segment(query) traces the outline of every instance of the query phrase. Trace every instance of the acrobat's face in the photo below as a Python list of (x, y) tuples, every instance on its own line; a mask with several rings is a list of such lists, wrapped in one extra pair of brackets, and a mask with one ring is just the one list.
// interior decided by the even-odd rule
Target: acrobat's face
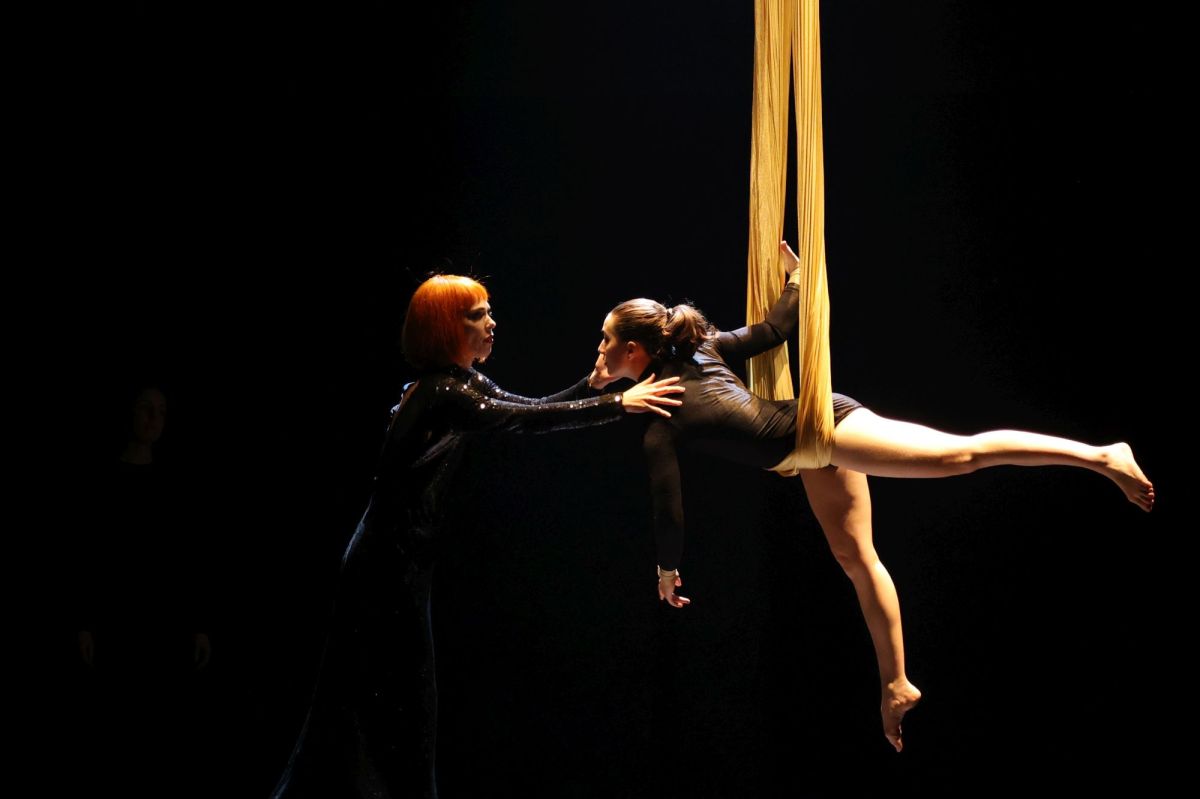
[(466, 349), (466, 353), (472, 363), (485, 361), (491, 354), (495, 339), (494, 334), (496, 323), (492, 316), (490, 304), (486, 301), (482, 301), (469, 308), (465, 313), (463, 319)]
[(610, 313), (605, 319), (602, 328), (602, 337), (598, 348), (598, 352), (608, 374), (614, 378), (625, 378), (636, 379), (638, 375), (631, 362), (631, 357), (637, 347), (636, 343), (622, 340), (617, 335), (614, 328), (613, 318)]

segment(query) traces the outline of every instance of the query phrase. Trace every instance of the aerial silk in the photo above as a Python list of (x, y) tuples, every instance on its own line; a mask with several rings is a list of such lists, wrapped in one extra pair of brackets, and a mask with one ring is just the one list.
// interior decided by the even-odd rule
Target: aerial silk
[[(799, 285), (799, 385), (796, 447), (786, 461), (773, 469), (787, 475), (830, 464), (834, 431), (829, 343), (829, 302), (826, 275), (824, 229), (824, 201), (818, 0), (755, 0), (755, 47), (747, 301), (747, 324), (761, 321), (778, 295), (783, 277), (778, 249), (782, 234), (787, 169), (788, 71), (792, 70), (796, 109), (796, 147), (798, 240), (795, 249), (801, 263), (791, 280)], [(748, 364), (748, 384), (752, 392), (767, 399), (791, 399), (793, 393), (786, 345), (753, 358)]]

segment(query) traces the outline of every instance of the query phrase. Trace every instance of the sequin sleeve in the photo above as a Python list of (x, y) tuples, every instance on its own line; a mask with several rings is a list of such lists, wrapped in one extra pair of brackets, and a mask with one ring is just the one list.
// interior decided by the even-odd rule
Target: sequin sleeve
[(540, 405), (570, 401), (594, 397), (598, 393), (589, 387), (587, 383), (587, 376), (568, 388), (548, 396), (537, 398), (523, 396), (506, 391), (485, 375), (472, 369), (470, 380), (481, 392), (496, 399), (512, 403), (526, 405)]
[(437, 384), (438, 401), (450, 409), (455, 427), (467, 432), (490, 431), (514, 431), (538, 433), (575, 429), (608, 423), (621, 417), (624, 411), (621, 394), (609, 394), (586, 399), (530, 404), (510, 401), (489, 395), (473, 377), (469, 379), (444, 378)]

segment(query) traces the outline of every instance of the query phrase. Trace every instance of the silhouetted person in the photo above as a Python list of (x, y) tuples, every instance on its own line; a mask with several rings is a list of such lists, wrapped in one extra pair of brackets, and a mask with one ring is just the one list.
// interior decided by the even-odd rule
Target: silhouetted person
[(165, 430), (168, 408), (164, 393), (157, 385), (144, 385), (125, 397), (123, 442), (118, 451), (94, 476), (86, 476), (74, 531), (74, 613), (78, 629), (79, 655), (88, 675), (80, 721), (87, 773), (82, 783), (121, 791), (121, 795), (191, 796), (194, 781), (188, 774), (196, 745), (196, 680), (211, 658), (210, 640), (200, 621), (200, 600), (208, 572), (198, 554), (197, 523), (203, 511), (183, 478), (171, 464), (162, 462), (156, 451)]

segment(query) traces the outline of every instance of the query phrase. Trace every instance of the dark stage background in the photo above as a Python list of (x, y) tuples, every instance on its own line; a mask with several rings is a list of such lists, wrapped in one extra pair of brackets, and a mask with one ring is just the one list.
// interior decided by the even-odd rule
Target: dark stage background
[[(677, 613), (655, 599), (648, 496), (635, 423), (544, 437), (495, 437), (472, 448), (462, 469), (434, 597), (441, 695), (440, 778), (444, 796), (744, 796), (774, 788), (800, 794), (883, 785), (973, 792), (989, 786), (1163, 779), (1175, 762), (1163, 718), (1190, 723), (1190, 691), (1177, 677), (1176, 641), (1187, 628), (1171, 566), (1179, 558), (1171, 504), (1182, 488), (1168, 468), (1167, 316), (1164, 193), (1175, 156), (1162, 122), (1172, 104), (1162, 18), (1101, 16), (1090, 3), (826, 2), (823, 29), (827, 225), (835, 387), (882, 413), (964, 433), (1000, 426), (1040, 430), (1098, 443), (1128, 440), (1160, 492), (1159, 509), (1144, 516), (1104, 479), (1083, 470), (1005, 468), (942, 481), (872, 480), (877, 547), (901, 591), (910, 676), (927, 697), (905, 724), (907, 751), (894, 755), (880, 733), (874, 655), (850, 585), (832, 559), (797, 482), (695, 456), (684, 464), (689, 539), (682, 568), (692, 607)], [(65, 85), (73, 239), (102, 266), (60, 288), (53, 369), (94, 410), (61, 442), (54, 496), (113, 456), (102, 411), (124, 382), (146, 373), (166, 382), (170, 410), (162, 458), (192, 481), (206, 566), (195, 582), (214, 647), (188, 725), (199, 733), (178, 793), (264, 797), (283, 767), (308, 701), (340, 555), (363, 508), (389, 408), (411, 373), (395, 346), (404, 308), (415, 284), (432, 269), (481, 275), (493, 293), (498, 343), (485, 371), (508, 389), (538, 396), (572, 383), (590, 368), (604, 312), (631, 295), (697, 303), (722, 328), (743, 323), (753, 31), (750, 2), (601, 3), (279, 4), (249, 8), (126, 6)], [(91, 717), (67, 641), (54, 661), (67, 697), (45, 711), (71, 763), (122, 720)], [(55, 572), (71, 553), (55, 545), (44, 556)]]

